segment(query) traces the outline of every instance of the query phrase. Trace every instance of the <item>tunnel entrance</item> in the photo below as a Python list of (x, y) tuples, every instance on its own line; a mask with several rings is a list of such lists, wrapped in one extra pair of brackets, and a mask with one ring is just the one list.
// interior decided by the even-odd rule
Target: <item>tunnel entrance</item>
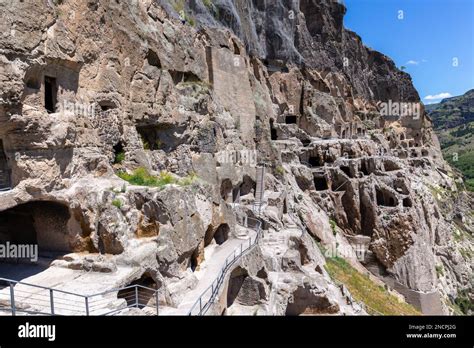
[(8, 164), (7, 158), (5, 153), (4, 151), (3, 142), (0, 138), (0, 191), (5, 190), (7, 190), (11, 188), (10, 175), (10, 170)]
[[(156, 301), (155, 294), (154, 290), (158, 289), (158, 286), (154, 279), (147, 273), (144, 273), (139, 279), (132, 282), (127, 285), (125, 289), (120, 290), (117, 295), (117, 298), (126, 300), (127, 306), (131, 306), (136, 307), (141, 309), (149, 305), (151, 301)], [(138, 287), (126, 288), (134, 285), (138, 285)]]
[(56, 78), (51, 77), (49, 76), (45, 76), (44, 79), (44, 97), (45, 107), (48, 113), (52, 113), (56, 112), (57, 97), (57, 93), (58, 91)]
[(24, 204), (11, 208), (0, 213), (0, 243), (4, 244), (8, 242), (11, 244), (38, 245), (39, 254), (47, 256), (71, 251), (70, 240), (68, 233), (68, 222), (70, 218), (69, 210), (67, 206), (55, 202), (37, 201)]

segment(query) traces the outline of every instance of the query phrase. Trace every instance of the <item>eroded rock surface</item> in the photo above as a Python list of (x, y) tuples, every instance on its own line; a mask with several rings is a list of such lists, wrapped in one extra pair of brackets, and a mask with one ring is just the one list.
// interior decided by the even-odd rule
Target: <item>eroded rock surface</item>
[[(464, 290), (472, 299), (473, 199), (464, 192), (458, 177), (443, 160), (431, 124), (422, 107), (417, 115), (387, 119), (381, 110), (380, 102), (421, 102), (408, 74), (398, 70), (389, 58), (364, 46), (357, 35), (343, 28), (344, 6), (334, 1), (216, 1), (207, 6), (199, 0), (185, 3), (180, 14), (175, 1), (65, 1), (1, 3), (0, 72), (0, 161), (8, 175), (1, 178), (0, 185), (14, 189), (0, 193), (0, 241), (37, 242), (41, 250), (69, 255), (53, 262), (48, 272), (57, 268), (110, 274), (108, 288), (127, 285), (145, 276), (152, 279), (160, 289), (160, 303), (171, 312), (179, 306), (185, 294), (202, 280), (195, 274), (218, 247), (230, 239), (246, 237), (239, 224), (245, 216), (255, 216), (251, 206), (258, 199), (256, 163), (266, 163), (262, 216), (264, 232), (258, 246), (229, 274), (212, 314), (365, 314), (364, 310), (332, 281), (324, 268), (324, 258), (316, 244), (364, 248), (365, 257), (351, 262), (362, 268), (359, 262), (424, 312), (449, 313), (447, 303)], [(184, 185), (170, 184), (160, 188), (131, 185), (115, 175), (120, 171), (131, 172), (139, 167), (155, 175), (167, 170), (176, 179), (196, 174), (198, 179)]]

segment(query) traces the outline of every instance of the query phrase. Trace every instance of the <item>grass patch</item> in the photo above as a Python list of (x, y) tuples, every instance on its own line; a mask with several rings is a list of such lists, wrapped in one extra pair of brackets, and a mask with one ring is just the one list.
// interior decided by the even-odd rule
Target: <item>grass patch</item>
[(329, 221), (331, 228), (332, 231), (334, 236), (338, 235), (337, 234), (337, 223), (332, 219), (329, 220)]
[(115, 199), (112, 201), (112, 205), (118, 208), (119, 209), (121, 209), (122, 205), (122, 201), (119, 199)]
[(387, 315), (421, 315), (421, 313), (412, 306), (404, 302), (400, 302), (396, 296), (392, 295), (383, 288), (376, 284), (367, 276), (359, 272), (342, 258), (337, 257), (326, 259), (325, 267), (327, 271), (333, 279), (344, 284), (356, 300), (362, 302), (367, 305), (367, 312), (370, 314), (378, 314), (377, 312)]
[(117, 153), (114, 159), (114, 164), (121, 164), (125, 159), (125, 154), (122, 150), (121, 152)]
[(145, 168), (141, 167), (133, 171), (131, 175), (125, 172), (118, 172), (117, 175), (122, 179), (128, 182), (133, 185), (141, 186), (158, 187), (163, 187), (172, 184), (176, 184), (182, 186), (187, 186), (193, 184), (198, 178), (196, 174), (192, 173), (185, 177), (180, 179), (175, 178), (172, 174), (166, 171), (162, 171), (158, 176), (151, 175)]

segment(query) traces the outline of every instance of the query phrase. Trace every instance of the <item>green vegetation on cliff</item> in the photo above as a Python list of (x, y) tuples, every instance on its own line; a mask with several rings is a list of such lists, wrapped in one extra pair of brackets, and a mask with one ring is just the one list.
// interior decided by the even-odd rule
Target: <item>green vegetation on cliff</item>
[(355, 300), (362, 302), (368, 307), (366, 309), (369, 314), (378, 315), (420, 315), (420, 312), (410, 305), (400, 300), (395, 296), (388, 292), (385, 288), (378, 285), (371, 280), (368, 276), (361, 273), (351, 266), (348, 262), (341, 258), (336, 257), (326, 259), (326, 263), (325, 267), (330, 276), (336, 281), (344, 284), (349, 290)]
[(460, 170), (465, 178), (466, 185), (469, 190), (474, 191), (474, 88), (461, 96), (445, 99), (441, 103), (437, 104), (427, 105), (426, 108), (430, 116), (433, 120), (436, 132), (439, 138), (444, 157), (452, 166)]

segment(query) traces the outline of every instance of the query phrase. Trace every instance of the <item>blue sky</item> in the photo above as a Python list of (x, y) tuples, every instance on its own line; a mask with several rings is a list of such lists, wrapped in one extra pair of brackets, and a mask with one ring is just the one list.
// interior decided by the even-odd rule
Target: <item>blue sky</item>
[[(347, 10), (344, 22), (345, 27), (358, 33), (366, 45), (387, 55), (393, 59), (398, 67), (405, 66), (407, 71), (411, 76), (423, 102), (427, 104), (440, 101), (442, 97), (453, 96), (463, 94), (468, 90), (474, 88), (474, 0), (344, 0)], [(457, 57), (458, 67), (453, 66)]]

